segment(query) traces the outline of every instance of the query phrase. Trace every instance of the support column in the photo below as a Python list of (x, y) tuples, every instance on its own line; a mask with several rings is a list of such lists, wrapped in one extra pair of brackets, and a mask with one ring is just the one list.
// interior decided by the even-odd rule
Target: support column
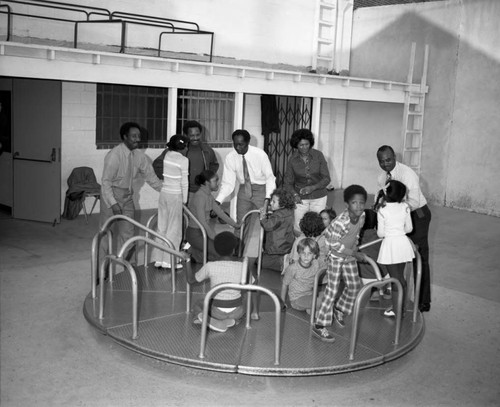
[(176, 134), (177, 120), (177, 106), (178, 88), (168, 88), (168, 101), (167, 124), (167, 142), (171, 136)]

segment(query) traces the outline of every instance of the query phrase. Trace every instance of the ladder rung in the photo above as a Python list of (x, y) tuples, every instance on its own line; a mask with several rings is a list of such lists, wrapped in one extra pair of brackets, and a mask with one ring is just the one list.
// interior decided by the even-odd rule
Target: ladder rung
[(411, 129), (407, 129), (404, 131), (408, 134), (418, 134), (422, 133), (422, 130), (417, 130), (413, 129), (409, 130)]
[(320, 2), (320, 6), (326, 8), (335, 9), (336, 5), (335, 4), (322, 1)]
[(329, 61), (333, 60), (333, 57), (330, 57), (322, 56), (319, 55), (315, 58), (327, 61)]
[(420, 151), (420, 147), (408, 147), (404, 149), (404, 152), (411, 152)]
[(333, 27), (335, 24), (334, 22), (324, 20), (320, 20), (319, 23), (320, 25), (331, 26)]
[(423, 113), (421, 112), (413, 112), (409, 111), (408, 114), (414, 116), (423, 116)]
[(325, 44), (333, 44), (333, 41), (331, 39), (319, 38), (317, 39), (318, 43)]

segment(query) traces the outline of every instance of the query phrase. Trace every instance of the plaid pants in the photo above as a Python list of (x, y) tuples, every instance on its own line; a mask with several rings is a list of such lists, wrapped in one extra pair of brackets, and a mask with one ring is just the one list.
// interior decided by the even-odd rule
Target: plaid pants
[(335, 306), (336, 310), (348, 315), (351, 314), (354, 304), (357, 295), (362, 286), (358, 273), (357, 263), (355, 259), (351, 258), (347, 260), (328, 257), (327, 280), (327, 284), (322, 302), (318, 314), (316, 321), (316, 325), (329, 326), (332, 324), (334, 308), (334, 302), (339, 288), (341, 276), (346, 284), (342, 293)]

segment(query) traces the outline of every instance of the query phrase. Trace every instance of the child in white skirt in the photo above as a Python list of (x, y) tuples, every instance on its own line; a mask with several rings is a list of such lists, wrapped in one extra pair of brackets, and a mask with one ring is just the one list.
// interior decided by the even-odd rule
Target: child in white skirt
[[(377, 215), (378, 226), (377, 229), (377, 235), (384, 238), (381, 245), (377, 261), (381, 265), (386, 269), (390, 276), (397, 279), (401, 284), (403, 288), (403, 294), (402, 317), (405, 313), (405, 309), (407, 285), (404, 275), (405, 265), (415, 257), (409, 238), (405, 235), (413, 230), (410, 214), (410, 209), (407, 203), (403, 202), (406, 195), (407, 189), (403, 183), (395, 180), (389, 180), (379, 195), (376, 206), (378, 208)], [(397, 303), (397, 288), (395, 284), (392, 285), (392, 301), (393, 305), (384, 312), (384, 316), (394, 317)]]

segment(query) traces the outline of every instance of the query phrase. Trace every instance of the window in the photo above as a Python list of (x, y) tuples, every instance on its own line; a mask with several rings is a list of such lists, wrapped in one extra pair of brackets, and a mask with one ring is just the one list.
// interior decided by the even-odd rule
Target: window
[(121, 142), (119, 131), (122, 124), (129, 121), (137, 122), (142, 127), (142, 139), (141, 143), (143, 146), (163, 148), (165, 144), (167, 125), (167, 113), (168, 89), (163, 88), (106, 84), (97, 84), (96, 144), (98, 148), (103, 149), (111, 148)]
[(234, 93), (226, 92), (216, 92), (196, 90), (179, 89), (178, 93), (177, 108), (177, 126), (176, 130), (178, 134), (182, 134), (182, 127), (185, 122), (189, 120), (196, 120), (203, 126), (204, 140), (213, 147), (227, 147), (232, 146), (232, 141), (231, 136), (234, 129), (233, 125), (234, 109)]

